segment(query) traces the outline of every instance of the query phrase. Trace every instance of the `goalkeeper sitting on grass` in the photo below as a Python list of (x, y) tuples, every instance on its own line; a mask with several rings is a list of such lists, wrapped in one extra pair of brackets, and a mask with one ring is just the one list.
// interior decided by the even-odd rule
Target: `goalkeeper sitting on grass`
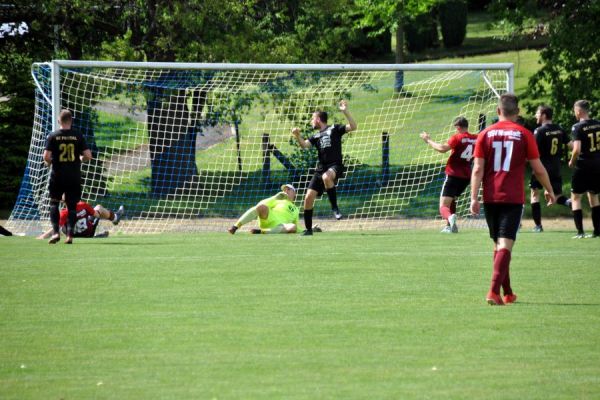
[(258, 218), (259, 228), (251, 230), (251, 233), (257, 234), (266, 233), (296, 233), (299, 217), (299, 209), (293, 202), (296, 196), (296, 190), (292, 184), (286, 184), (281, 187), (282, 192), (277, 193), (276, 195), (261, 201), (255, 206), (249, 209), (239, 218), (237, 222), (228, 229), (229, 233), (234, 234), (242, 226), (253, 220)]

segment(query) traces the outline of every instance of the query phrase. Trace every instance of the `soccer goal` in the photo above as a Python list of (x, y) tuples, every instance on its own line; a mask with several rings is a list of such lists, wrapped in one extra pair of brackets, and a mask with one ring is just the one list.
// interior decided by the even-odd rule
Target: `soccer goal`
[[(35, 117), (29, 156), (20, 192), (7, 225), (16, 233), (35, 234), (49, 227), (47, 182), (50, 172), (41, 159), (47, 135), (56, 128), (59, 110), (66, 107), (74, 113), (74, 127), (84, 133), (95, 159), (82, 165), (83, 200), (115, 209), (123, 203), (128, 213), (118, 229), (125, 232), (224, 231), (247, 208), (278, 191), (282, 184), (291, 183), (299, 189), (296, 203), (300, 206), (318, 158), (313, 150), (301, 150), (290, 135), (292, 127), (300, 127), (305, 138), (312, 133), (309, 122), (313, 111), (320, 109), (329, 112), (331, 123), (347, 123), (337, 107), (340, 99), (348, 99), (348, 108), (358, 125), (358, 130), (343, 137), (345, 175), (338, 183), (338, 200), (344, 219), (334, 220), (325, 194), (315, 205), (314, 220), (327, 230), (389, 229), (443, 226), (437, 208), (447, 154), (437, 153), (423, 143), (418, 133), (428, 131), (434, 140), (444, 142), (454, 131), (452, 120), (459, 115), (467, 118), (473, 133), (494, 122), (498, 96), (513, 89), (513, 64), (329, 65), (150, 63), (84, 61), (56, 61), (32, 65), (36, 97)], [(457, 212), (461, 226), (482, 226), (482, 221), (468, 218), (468, 192), (458, 200)]]

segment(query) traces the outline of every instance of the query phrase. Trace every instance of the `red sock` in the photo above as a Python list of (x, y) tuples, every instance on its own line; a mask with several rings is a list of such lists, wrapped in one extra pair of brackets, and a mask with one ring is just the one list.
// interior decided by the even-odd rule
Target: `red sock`
[(449, 218), (452, 213), (449, 207), (445, 206), (441, 206), (439, 210), (441, 215), (443, 219), (447, 220)]
[(503, 248), (503, 249), (498, 250), (494, 260), (494, 268), (492, 276), (491, 285), (490, 290), (494, 293), (499, 295), (501, 285), (503, 284), (508, 273), (511, 256), (511, 252), (507, 249)]

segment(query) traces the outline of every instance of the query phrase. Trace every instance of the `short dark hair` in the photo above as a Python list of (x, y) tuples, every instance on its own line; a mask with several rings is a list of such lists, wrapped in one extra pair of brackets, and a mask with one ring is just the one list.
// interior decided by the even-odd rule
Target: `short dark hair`
[(544, 105), (540, 105), (538, 108), (539, 113), (545, 115), (547, 119), (552, 119), (553, 115), (553, 110), (551, 107)]
[(322, 123), (327, 123), (328, 117), (328, 115), (326, 111), (318, 110), (314, 112), (316, 113)]
[(511, 93), (505, 93), (500, 96), (498, 106), (504, 116), (513, 116), (517, 115), (519, 110), (518, 107), (518, 99), (516, 95)]
[(468, 128), (469, 124), (467, 119), (466, 118), (461, 116), (454, 119), (453, 124), (453, 126), (459, 126), (463, 128)]
[(590, 110), (590, 105), (589, 101), (585, 100), (581, 99), (583, 100), (579, 100), (574, 103), (574, 107), (580, 108), (582, 110), (586, 112), (589, 112)]
[(66, 124), (71, 123), (73, 118), (72, 115), (71, 111), (67, 109), (62, 109), (59, 115), (59, 122), (62, 124)]

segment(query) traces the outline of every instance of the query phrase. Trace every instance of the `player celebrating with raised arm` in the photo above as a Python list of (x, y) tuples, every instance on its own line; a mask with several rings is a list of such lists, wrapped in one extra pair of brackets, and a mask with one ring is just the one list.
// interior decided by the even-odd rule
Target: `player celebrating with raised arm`
[(68, 110), (61, 110), (59, 117), (60, 129), (54, 132), (48, 136), (43, 156), (45, 164), (52, 167), (49, 183), (50, 211), (50, 218), (53, 230), (53, 234), (48, 244), (55, 244), (60, 240), (59, 223), (59, 204), (63, 195), (68, 209), (68, 220), (66, 232), (67, 238), (65, 244), (71, 244), (73, 239), (73, 232), (76, 220), (76, 206), (81, 198), (81, 174), (80, 165), (82, 161), (88, 161), (92, 159), (92, 155), (82, 134), (72, 129), (72, 113)]
[[(565, 145), (571, 146), (572, 145), (566, 132), (558, 125), (552, 122), (553, 112), (552, 108), (543, 105), (538, 107), (535, 116), (537, 122), (540, 126), (534, 130), (534, 134), (540, 154), (540, 160), (546, 169), (556, 197), (556, 203), (569, 207), (571, 206), (571, 200), (562, 195), (561, 159), (564, 153), (564, 149)], [(535, 225), (533, 231), (538, 233), (543, 232), (539, 191), (543, 187), (533, 174), (530, 181), (531, 196), (530, 197), (532, 215)]]
[(435, 150), (441, 153), (445, 153), (450, 150), (452, 151), (445, 168), (446, 178), (442, 187), (439, 206), (439, 210), (442, 217), (447, 221), (447, 226), (440, 232), (445, 233), (458, 233), (458, 228), (456, 222), (456, 200), (464, 191), (470, 182), (471, 172), (471, 162), (473, 155), (473, 151), (477, 136), (468, 132), (468, 120), (463, 117), (459, 117), (454, 120), (453, 125), (458, 131), (445, 143), (438, 143), (431, 140), (430, 136), (427, 132), (423, 132), (419, 135), (427, 144)]
[(574, 105), (574, 114), (579, 122), (572, 126), (573, 144), (572, 155), (569, 162), (569, 167), (574, 169), (572, 177), (571, 189), (572, 211), (577, 233), (573, 238), (591, 237), (584, 234), (583, 224), (582, 205), (581, 198), (583, 193), (587, 192), (592, 214), (592, 221), (594, 229), (592, 237), (600, 237), (600, 203), (599, 199), (600, 187), (600, 121), (589, 118), (590, 105), (587, 100), (577, 100)]
[[(528, 161), (539, 182), (546, 190), (545, 195), (549, 206), (556, 201), (547, 172), (539, 158), (539, 153), (533, 134), (528, 130), (515, 122), (519, 113), (518, 100), (514, 94), (507, 93), (500, 96), (497, 111), (500, 120), (479, 133), (474, 150), (474, 163), (471, 181), (471, 212), (475, 215), (481, 213), (478, 192), (483, 182), (483, 198), (486, 220), (491, 238), (494, 242), (494, 259), (491, 286), (486, 298), (487, 303), (491, 305), (502, 305), (515, 302), (518, 297), (513, 293), (510, 283), (509, 268), (512, 250), (520, 224), (525, 197), (524, 186), (525, 166)], [(500, 286), (504, 293), (504, 300), (500, 295)]]
[[(95, 234), (99, 220), (103, 219), (111, 221), (113, 225), (118, 225), (124, 213), (124, 207), (122, 206), (115, 212), (105, 208), (101, 205), (97, 205), (93, 208), (87, 202), (81, 201), (76, 204), (76, 222), (73, 231), (73, 237), (81, 237), (85, 238), (100, 237), (108, 237), (108, 230), (98, 235)], [(63, 208), (60, 212), (59, 224), (61, 232), (66, 233), (66, 228), (68, 216), (68, 210)], [(53, 231), (52, 228), (37, 237), (37, 239), (44, 239), (50, 237)]]
[(293, 203), (296, 196), (296, 190), (292, 184), (286, 184), (281, 187), (282, 192), (280, 192), (270, 198), (261, 201), (255, 206), (250, 208), (239, 218), (237, 222), (228, 229), (229, 233), (234, 234), (242, 226), (253, 220), (258, 219), (259, 229), (252, 229), (251, 233), (259, 234), (282, 233), (296, 233), (299, 216), (299, 211), (297, 206)]
[(335, 217), (339, 221), (342, 217), (337, 202), (336, 183), (343, 175), (344, 171), (341, 139), (343, 135), (357, 129), (357, 125), (349, 111), (347, 101), (343, 100), (339, 102), (339, 108), (349, 123), (345, 125), (327, 125), (328, 117), (326, 111), (316, 111), (312, 114), (311, 127), (319, 132), (304, 140), (300, 135), (300, 129), (296, 127), (292, 129), (292, 133), (301, 148), (305, 149), (313, 146), (317, 147), (319, 161), (315, 172), (309, 184), (304, 200), (304, 214), (305, 230), (304, 235), (313, 235), (312, 221), (314, 202), (317, 196), (326, 191)]

